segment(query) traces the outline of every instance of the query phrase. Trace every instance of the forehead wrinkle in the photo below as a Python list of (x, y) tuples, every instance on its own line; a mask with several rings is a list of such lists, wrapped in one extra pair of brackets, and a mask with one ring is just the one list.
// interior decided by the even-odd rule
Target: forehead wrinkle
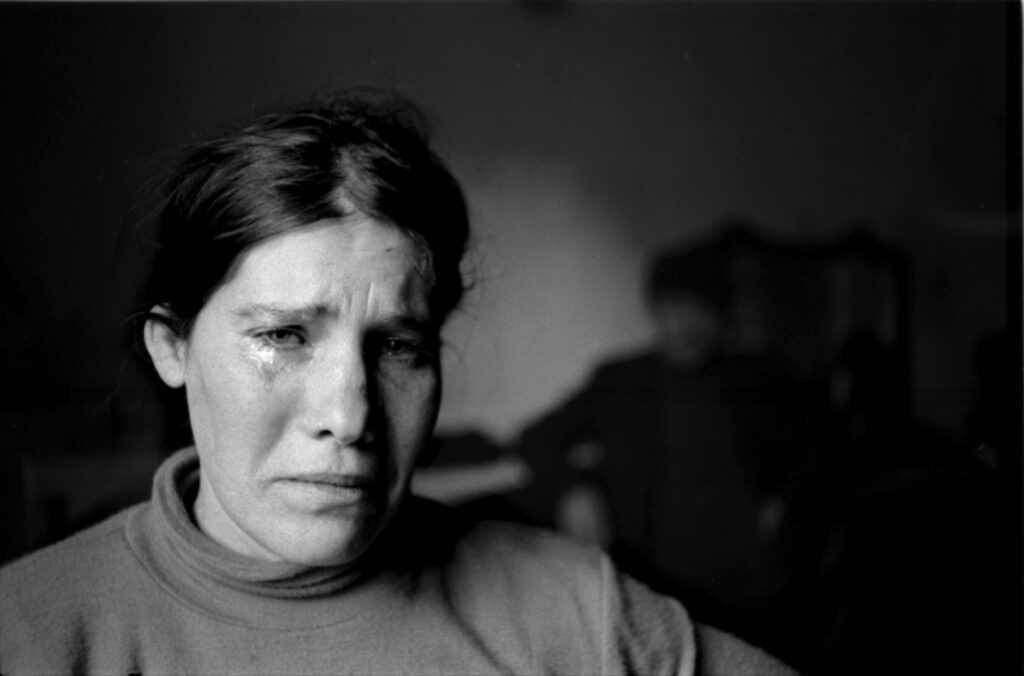
[(317, 303), (306, 305), (289, 306), (284, 304), (266, 303), (254, 303), (235, 310), (232, 314), (244, 319), (296, 320), (309, 320), (337, 313), (334, 309), (323, 303)]
[(421, 324), (429, 321), (429, 306), (426, 293), (418, 294), (417, 281), (420, 277), (416, 271), (411, 270), (396, 280), (374, 281), (358, 288), (358, 298), (352, 293), (347, 294), (350, 310), (364, 313), (373, 319), (375, 323), (392, 325), (414, 323)]
[[(231, 315), (245, 319), (263, 317), (268, 321), (288, 321), (297, 322), (334, 317), (362, 315), (373, 322), (384, 321), (389, 317), (409, 317), (419, 322), (428, 322), (430, 311), (429, 298), (433, 281), (427, 256), (422, 245), (390, 224), (354, 219), (349, 228), (330, 221), (269, 240), (247, 253), (234, 280), (226, 285), (227, 297), (235, 300)], [(354, 232), (352, 237), (342, 239), (342, 249), (333, 248), (337, 238), (326, 246), (312, 249), (298, 238), (320, 237), (318, 232)], [(380, 226), (391, 236), (366, 238), (366, 229)]]
[(323, 319), (334, 319), (363, 312), (373, 316), (380, 324), (392, 325), (429, 324), (429, 306), (425, 292), (421, 298), (417, 297), (417, 282), (425, 282), (417, 271), (409, 270), (393, 287), (389, 280), (372, 280), (351, 285), (350, 281), (339, 280), (318, 291), (319, 299), (306, 303), (273, 302), (255, 302), (244, 305), (232, 311), (233, 316), (245, 320), (256, 320), (280, 323), (303, 323)]

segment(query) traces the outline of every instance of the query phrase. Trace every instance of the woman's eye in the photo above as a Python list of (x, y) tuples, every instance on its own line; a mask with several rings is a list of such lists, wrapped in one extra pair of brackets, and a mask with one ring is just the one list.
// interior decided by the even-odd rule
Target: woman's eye
[(383, 354), (387, 356), (400, 356), (413, 355), (419, 353), (419, 345), (414, 341), (392, 337), (383, 339), (381, 346)]
[(429, 358), (432, 353), (426, 342), (418, 339), (395, 337), (383, 337), (379, 344), (379, 352), (383, 357), (401, 361), (420, 362)]
[(301, 346), (305, 344), (305, 338), (300, 330), (292, 328), (279, 328), (261, 332), (258, 337), (265, 342), (276, 347), (283, 347), (288, 348)]

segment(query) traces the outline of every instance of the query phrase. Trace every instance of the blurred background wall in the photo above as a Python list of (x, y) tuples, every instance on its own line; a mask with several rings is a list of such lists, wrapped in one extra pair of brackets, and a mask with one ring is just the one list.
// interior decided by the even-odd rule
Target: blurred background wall
[[(763, 234), (780, 242), (827, 243), (856, 221), (882, 241), (906, 252), (910, 263), (910, 371), (915, 412), (924, 420), (956, 431), (976, 394), (971, 351), (981, 335), (1011, 325), (1018, 339), (1019, 247), (1010, 245), (1020, 226), (1019, 48), (1010, 37), (1016, 17), (1009, 2), (748, 3), (524, 2), (353, 3), (11, 4), (0, 6), (3, 100), (0, 106), (0, 360), (3, 457), (38, 456), (37, 484), (71, 485), (52, 507), (55, 514), (88, 510), (100, 490), (146, 470), (126, 459), (86, 482), (52, 476), (82, 476), (72, 458), (108, 454), (127, 459), (162, 453), (167, 433), (122, 336), (140, 266), (135, 228), (148, 214), (147, 186), (177, 148), (217, 125), (245, 121), (252, 113), (316, 90), (360, 81), (392, 86), (413, 95), (438, 119), (437, 144), (465, 185), (476, 230), (472, 267), (477, 286), (450, 331), (442, 430), (476, 428), (503, 441), (575, 386), (602, 357), (643, 344), (651, 335), (640, 293), (643, 263), (659, 245), (712, 232), (724, 217), (743, 214)], [(9, 491), (6, 519), (13, 524), (44, 518), (22, 512)]]

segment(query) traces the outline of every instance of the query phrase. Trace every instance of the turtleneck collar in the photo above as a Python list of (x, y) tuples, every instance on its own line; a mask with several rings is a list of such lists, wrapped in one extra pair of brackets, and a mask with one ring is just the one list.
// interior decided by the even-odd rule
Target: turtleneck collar
[(199, 461), (194, 447), (176, 453), (164, 462), (155, 475), (151, 500), (147, 509), (141, 510), (128, 528), (129, 543), (138, 558), (158, 582), (181, 601), (206, 614), (216, 616), (230, 623), (273, 629), (297, 629), (331, 625), (350, 620), (387, 588), (399, 585), (401, 577), (385, 563), (396, 553), (390, 544), (401, 539), (395, 536), (400, 524), (394, 522), (370, 551), (353, 564), (334, 567), (310, 567), (298, 564), (253, 559), (230, 550), (201, 532), (191, 518), (189, 508), (196, 496), (199, 480)]

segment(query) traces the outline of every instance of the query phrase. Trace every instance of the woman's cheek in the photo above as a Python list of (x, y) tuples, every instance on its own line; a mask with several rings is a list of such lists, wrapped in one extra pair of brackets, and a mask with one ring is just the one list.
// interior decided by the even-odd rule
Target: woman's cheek
[(274, 445), (284, 432), (291, 409), (290, 401), (295, 398), (291, 393), (295, 388), (280, 372), (270, 373), (248, 360), (242, 360), (222, 371), (218, 380), (212, 424), (221, 429), (221, 441), (233, 447), (247, 448), (251, 452), (258, 452)]
[(286, 350), (254, 339), (241, 346), (240, 351), (242, 360), (259, 380), (265, 389), (270, 389), (281, 376), (285, 376), (295, 371), (303, 362), (308, 361), (309, 355), (305, 354), (306, 350)]
[(426, 368), (405, 375), (405, 377), (385, 377), (381, 383), (381, 389), (391, 424), (394, 438), (402, 440), (402, 451), (407, 454), (418, 453), (431, 433), (438, 412), (440, 396), (440, 378), (436, 369)]

